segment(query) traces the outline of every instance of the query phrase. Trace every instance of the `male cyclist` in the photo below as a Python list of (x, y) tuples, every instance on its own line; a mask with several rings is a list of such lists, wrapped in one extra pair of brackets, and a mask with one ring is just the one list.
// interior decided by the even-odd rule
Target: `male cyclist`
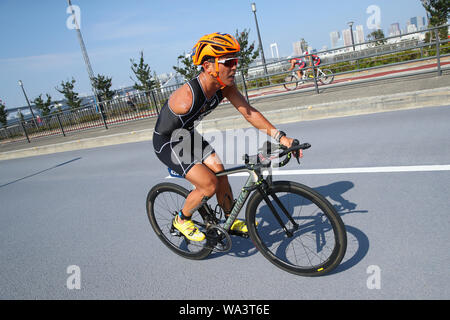
[(288, 61), (291, 63), (291, 67), (287, 70), (290, 71), (297, 67), (296, 72), (299, 78), (299, 79), (303, 79), (303, 70), (306, 66), (310, 67), (314, 63), (315, 66), (319, 66), (321, 64), (321, 60), (318, 56), (313, 54), (309, 55), (308, 51), (303, 52), (304, 57), (302, 58), (293, 58)]
[[(263, 115), (250, 105), (238, 90), (234, 81), (237, 68), (238, 59), (236, 55), (240, 50), (240, 45), (234, 37), (228, 34), (220, 33), (213, 33), (204, 36), (195, 44), (192, 55), (193, 63), (202, 66), (202, 70), (197, 77), (189, 81), (173, 93), (162, 108), (156, 123), (153, 138), (153, 143), (156, 155), (167, 166), (193, 184), (195, 188), (187, 197), (183, 207), (175, 217), (172, 223), (185, 237), (192, 241), (201, 241), (205, 239), (204, 233), (200, 232), (191, 219), (192, 214), (206, 201), (215, 194), (218, 202), (224, 211), (226, 216), (231, 213), (233, 202), (233, 197), (230, 185), (226, 176), (217, 177), (214, 173), (224, 170), (224, 166), (212, 147), (206, 142), (194, 128), (195, 122), (200, 120), (218, 106), (223, 97), (228, 99), (239, 112), (255, 127), (265, 132), (280, 143), (288, 147), (292, 145), (293, 139), (286, 137), (285, 133), (276, 129)], [(182, 152), (191, 151), (191, 158), (181, 154), (177, 148), (177, 144), (200, 139), (201, 143), (191, 143), (189, 148), (183, 148)], [(237, 219), (230, 229), (244, 233), (248, 232), (247, 227), (243, 221)], [(185, 133), (181, 139), (178, 134), (183, 128)]]
[(288, 61), (291, 63), (290, 69), (289, 67), (288, 71), (294, 70), (292, 69), (296, 68), (296, 72), (299, 79), (302, 79), (303, 75), (303, 69), (305, 68), (306, 64), (306, 63), (303, 59), (297, 58), (293, 58)]

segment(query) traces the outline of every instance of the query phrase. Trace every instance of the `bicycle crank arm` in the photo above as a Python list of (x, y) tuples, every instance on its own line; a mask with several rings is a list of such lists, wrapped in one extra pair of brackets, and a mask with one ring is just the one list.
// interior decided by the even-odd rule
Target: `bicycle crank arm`
[(210, 225), (207, 230), (205, 234), (207, 241), (205, 247), (211, 248), (213, 250), (219, 252), (226, 252), (230, 250), (232, 246), (232, 241), (229, 234), (221, 227), (217, 225)]

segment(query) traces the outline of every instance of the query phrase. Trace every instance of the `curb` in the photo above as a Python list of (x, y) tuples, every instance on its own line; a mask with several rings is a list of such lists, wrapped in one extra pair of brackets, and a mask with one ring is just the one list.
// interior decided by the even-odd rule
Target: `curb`
[[(450, 86), (441, 88), (366, 98), (359, 98), (327, 103), (305, 106), (301, 106), (277, 110), (261, 112), (272, 124), (279, 124), (356, 115), (429, 107), (450, 106)], [(144, 129), (146, 130), (135, 131), (92, 138), (88, 138), (45, 146), (36, 147), (0, 153), (0, 160), (5, 160), (77, 150), (134, 142), (148, 141), (152, 139), (153, 129)], [(212, 120), (203, 120), (199, 126), (199, 132), (220, 131), (230, 129), (248, 128), (252, 126), (241, 115)]]
[[(427, 107), (450, 106), (450, 87), (395, 94), (390, 95), (366, 98), (358, 98), (335, 102), (323, 103), (314, 105), (294, 107), (271, 111), (261, 112), (267, 119), (274, 124), (279, 124), (313, 120), (366, 114)], [(214, 131), (219, 130), (246, 128), (251, 126), (247, 121), (240, 116), (232, 116), (215, 120), (206, 120), (201, 122), (201, 126), (202, 132)]]
[(0, 153), (0, 161), (33, 156), (49, 154), (77, 150), (86, 149), (119, 144), (134, 142), (146, 141), (151, 140), (153, 133), (153, 129), (144, 129), (146, 130), (135, 131), (124, 133), (110, 135), (99, 137), (82, 139), (45, 146), (36, 147)]

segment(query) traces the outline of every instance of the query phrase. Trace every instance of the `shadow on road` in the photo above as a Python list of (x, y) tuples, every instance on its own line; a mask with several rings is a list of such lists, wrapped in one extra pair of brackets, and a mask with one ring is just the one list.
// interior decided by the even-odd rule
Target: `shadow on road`
[(29, 175), (1, 185), (0, 184), (0, 188), (5, 187), (14, 183), (24, 180), (51, 170), (68, 164), (81, 159), (81, 157), (79, 157), (62, 163), (51, 167), (40, 171)]
[[(310, 238), (314, 238), (319, 239), (313, 245), (320, 252), (326, 245), (328, 235), (331, 231), (331, 227), (328, 222), (324, 222), (321, 214), (317, 212), (317, 208), (308, 200), (301, 198), (299, 199), (291, 199), (282, 203), (289, 203), (286, 208), (290, 211), (296, 208), (302, 207), (302, 215), (294, 215), (294, 219), (300, 224), (299, 232)], [(334, 274), (347, 270), (359, 263), (367, 253), (369, 248), (369, 241), (367, 236), (360, 230), (352, 226), (346, 225), (347, 237), (347, 250), (344, 258), (339, 267), (329, 274)], [(340, 216), (357, 213), (367, 213), (367, 210), (355, 210), (358, 205), (343, 197), (346, 192), (354, 187), (354, 183), (349, 181), (340, 181), (315, 188), (314, 189), (328, 199), (333, 205)], [(285, 237), (283, 233), (277, 232), (280, 228), (278, 223), (265, 203), (260, 205), (257, 216), (261, 217), (259, 231), (263, 238), (268, 240), (266, 245), (276, 251), (278, 256), (283, 253), (289, 246), (289, 240)], [(226, 254), (237, 257), (248, 257), (258, 252), (250, 239), (245, 239), (240, 237), (232, 236), (232, 247), (230, 251), (226, 253), (216, 253), (210, 256), (210, 258), (215, 258)], [(280, 200), (289, 196), (281, 195)]]

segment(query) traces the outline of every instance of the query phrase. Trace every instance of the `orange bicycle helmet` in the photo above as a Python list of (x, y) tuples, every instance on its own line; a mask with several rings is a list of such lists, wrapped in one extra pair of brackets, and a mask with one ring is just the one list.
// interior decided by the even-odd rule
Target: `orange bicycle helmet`
[(236, 39), (232, 35), (224, 33), (214, 33), (203, 36), (200, 39), (193, 48), (192, 58), (194, 65), (200, 65), (203, 61), (204, 56), (219, 57), (228, 54), (232, 53), (236, 53), (240, 51), (240, 46)]
[(219, 69), (218, 62), (218, 58), (224, 55), (232, 53), (236, 53), (240, 51), (240, 46), (236, 39), (232, 35), (225, 33), (220, 33), (216, 32), (216, 33), (209, 34), (202, 37), (200, 39), (195, 45), (192, 52), (192, 57), (194, 65), (201, 65), (206, 57), (211, 57), (215, 58), (215, 72), (209, 73), (215, 77), (223, 88), (225, 85), (221, 80), (218, 75)]

